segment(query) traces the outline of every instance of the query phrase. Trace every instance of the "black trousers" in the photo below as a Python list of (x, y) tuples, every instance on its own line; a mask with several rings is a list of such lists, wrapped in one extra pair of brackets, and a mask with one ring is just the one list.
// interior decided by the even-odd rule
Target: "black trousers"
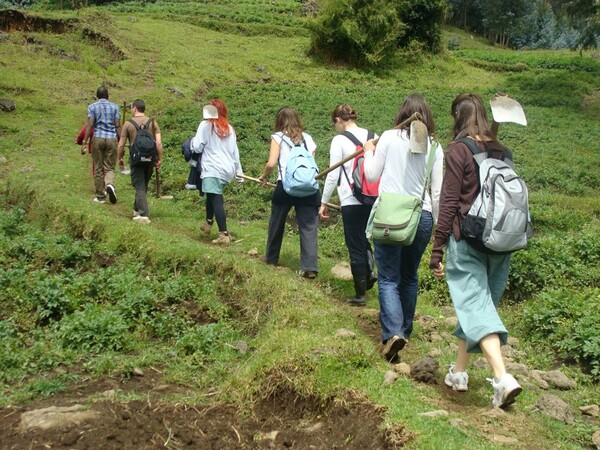
[(372, 253), (372, 249), (365, 232), (366, 227), (371, 210), (371, 206), (361, 205), (342, 206), (342, 214), (345, 242), (349, 252), (351, 269), (354, 277), (361, 276), (369, 276), (372, 270), (370, 261)]
[(133, 209), (138, 212), (141, 216), (148, 217), (149, 215), (149, 211), (147, 199), (147, 191), (150, 179), (151, 179), (154, 168), (154, 164), (145, 164), (141, 165), (131, 165), (131, 183), (135, 191), (135, 197), (133, 205)]

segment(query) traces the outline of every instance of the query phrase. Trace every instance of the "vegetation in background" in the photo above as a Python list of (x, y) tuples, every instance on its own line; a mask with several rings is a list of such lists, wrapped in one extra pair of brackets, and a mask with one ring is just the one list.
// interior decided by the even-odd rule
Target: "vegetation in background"
[(549, 49), (577, 48), (582, 49), (597, 48), (600, 41), (600, 4), (594, 0), (555, 1), (537, 0), (532, 2), (525, 0), (484, 0), (477, 2), (462, 0), (449, 0), (449, 23), (485, 36), (491, 44), (498, 44), (512, 48)]
[(415, 52), (422, 50), (435, 53), (441, 49), (441, 33), (446, 7), (446, 0), (405, 0), (400, 2), (385, 0), (368, 1), (360, 0), (324, 0), (316, 18), (308, 24), (311, 31), (311, 52), (327, 61), (343, 63), (360, 66), (375, 66), (390, 65), (390, 61), (399, 49), (405, 48)]
[[(76, 29), (61, 35), (34, 31), (9, 33), (1, 44), (0, 97), (17, 100), (15, 113), (2, 113), (0, 155), (8, 159), (0, 168), (3, 211), (0, 215), (0, 380), (2, 405), (60, 392), (69, 381), (54, 370), (65, 365), (73, 375), (128, 374), (132, 367), (166, 363), (165, 378), (192, 387), (234, 387), (218, 400), (249, 400), (260, 394), (263, 383), (276, 373), (303, 394), (326, 396), (347, 387), (365, 392), (372, 401), (386, 406), (389, 423), (401, 423), (416, 434), (414, 448), (492, 448), (477, 428), (461, 432), (443, 420), (426, 422), (415, 413), (439, 408), (440, 386), (415, 385), (403, 379), (390, 388), (380, 386), (388, 366), (378, 359), (377, 346), (342, 304), (352, 286), (329, 276), (330, 267), (347, 258), (339, 214), (319, 227), (320, 275), (314, 286), (291, 276), (298, 263), (298, 238), (293, 215), (287, 225), (280, 269), (267, 268), (247, 255), (252, 248), (262, 252), (271, 191), (250, 182), (226, 187), (230, 228), (240, 241), (226, 250), (212, 248), (199, 231), (205, 202), (196, 193), (182, 190), (188, 171), (180, 152), (180, 143), (197, 129), (203, 103), (215, 95), (226, 100), (237, 133), (245, 172), (255, 177), (266, 161), (275, 111), (284, 104), (296, 107), (318, 144), (317, 161), (325, 168), (332, 131), (328, 114), (338, 102), (348, 102), (359, 111), (359, 124), (379, 131), (389, 128), (403, 96), (415, 90), (424, 93), (435, 113), (440, 141), (446, 146), (452, 121), (447, 108), (458, 91), (475, 91), (488, 98), (502, 90), (522, 102), (530, 125), (502, 124), (499, 137), (514, 151), (516, 165), (530, 187), (535, 236), (528, 250), (515, 253), (506, 298), (510, 306), (500, 311), (527, 351), (517, 360), (547, 371), (558, 357), (563, 369), (578, 380), (581, 390), (560, 394), (574, 404), (590, 404), (597, 398), (597, 309), (588, 306), (598, 300), (598, 249), (600, 178), (597, 78), (598, 60), (565, 52), (516, 52), (488, 47), (484, 41), (451, 29), (460, 50), (390, 67), (383, 73), (323, 66), (304, 56), (310, 45), (297, 2), (254, 3), (257, 8), (288, 12), (278, 13), (289, 34), (285, 38), (262, 35), (274, 22), (259, 24), (249, 1), (236, 3), (132, 2), (80, 11), (79, 23), (101, 31), (125, 57), (120, 59)], [(149, 113), (160, 122), (166, 151), (162, 171), (163, 193), (175, 196), (169, 202), (151, 198), (152, 226), (139, 229), (131, 220), (132, 191), (126, 178), (118, 175), (119, 204), (103, 208), (93, 204), (88, 156), (82, 158), (73, 142), (98, 84), (108, 83), (113, 101), (145, 98)], [(514, 417), (524, 419), (529, 448), (590, 446), (588, 426), (578, 421), (576, 428), (550, 422), (530, 413), (537, 395), (526, 391), (515, 406)], [(441, 323), (442, 308), (450, 305), (446, 287), (432, 278), (425, 259), (420, 272), (420, 312)], [(456, 416), (488, 406), (487, 369), (473, 369), (469, 394), (456, 400)], [(429, 342), (426, 328), (418, 324), (408, 352), (412, 360), (437, 350), (442, 365), (451, 363), (452, 343)], [(192, 22), (205, 16), (200, 7), (229, 10), (208, 30)], [(355, 340), (341, 341), (334, 333), (341, 326), (358, 332)], [(242, 357), (232, 347), (241, 338), (249, 343), (250, 352)], [(51, 93), (47, 91), (49, 60), (55, 75)], [(377, 319), (362, 313), (361, 320), (376, 329)], [(193, 391), (184, 402), (207, 402)], [(53, 16), (73, 18), (73, 13), (52, 12)], [(244, 22), (248, 33), (232, 32)], [(538, 326), (539, 320), (550, 321), (553, 327)], [(370, 295), (369, 306), (376, 307), (376, 296)]]

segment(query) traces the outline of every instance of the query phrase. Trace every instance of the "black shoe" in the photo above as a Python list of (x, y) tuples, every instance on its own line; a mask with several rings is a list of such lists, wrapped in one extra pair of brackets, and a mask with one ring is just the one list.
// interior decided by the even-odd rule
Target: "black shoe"
[(298, 276), (309, 279), (315, 279), (317, 276), (317, 272), (315, 271), (306, 271), (298, 270), (297, 273)]
[(397, 353), (402, 350), (408, 341), (404, 336), (394, 335), (385, 342), (382, 349), (382, 354), (386, 361), (391, 361), (397, 357)]
[(366, 300), (364, 296), (357, 296), (355, 297), (354, 297), (347, 299), (347, 303), (351, 306), (365, 306), (366, 304)]
[(368, 278), (367, 283), (367, 290), (369, 290), (373, 288), (375, 283), (377, 282), (377, 277), (374, 272), (371, 272), (371, 273)]
[(115, 204), (117, 201), (116, 191), (113, 185), (111, 184), (110, 184), (106, 186), (106, 190), (111, 204)]

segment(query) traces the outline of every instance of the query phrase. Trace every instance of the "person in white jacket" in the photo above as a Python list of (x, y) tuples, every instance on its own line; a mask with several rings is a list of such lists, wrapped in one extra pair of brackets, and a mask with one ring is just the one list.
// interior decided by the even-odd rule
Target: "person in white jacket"
[[(231, 240), (227, 227), (223, 193), (224, 187), (235, 178), (237, 174), (243, 174), (234, 128), (229, 123), (227, 115), (228, 111), (223, 101), (219, 99), (213, 99), (203, 109), (203, 120), (199, 125), (196, 134), (191, 143), (192, 152), (202, 153), (201, 164), (202, 191), (206, 194), (206, 223), (202, 225), (202, 230), (206, 235), (211, 233), (214, 219), (216, 219), (220, 234), (211, 242), (217, 244), (229, 244)], [(238, 182), (243, 181), (239, 177)]]
[[(353, 193), (352, 185), (353, 178), (354, 158), (328, 173), (324, 186), (319, 214), (321, 219), (325, 220), (329, 219), (328, 209), (326, 204), (336, 188), (341, 205), (345, 242), (348, 249), (355, 293), (354, 297), (349, 298), (347, 302), (353, 306), (366, 306), (366, 291), (372, 288), (377, 279), (374, 272), (372, 250), (370, 243), (365, 234), (365, 230), (372, 207), (372, 203), (366, 201), (364, 205)], [(332, 140), (330, 147), (330, 167), (356, 152), (358, 143), (363, 144), (369, 139), (378, 136), (368, 130), (360, 127), (356, 124), (357, 114), (352, 107), (346, 104), (338, 104), (330, 116), (337, 134)]]
[(443, 148), (431, 137), (435, 131), (435, 125), (431, 111), (425, 99), (420, 94), (411, 94), (403, 102), (395, 121), (396, 126), (416, 112), (420, 113), (428, 130), (427, 154), (413, 153), (409, 150), (410, 128), (386, 130), (375, 147), (373, 139), (365, 144), (365, 172), (368, 179), (373, 180), (381, 176), (379, 193), (390, 192), (421, 197), (424, 187), (428, 159), (431, 152), (435, 152), (434, 160), (430, 176), (431, 180), (430, 192), (426, 192), (422, 209), (422, 214), (414, 242), (408, 246), (384, 244), (375, 241), (375, 256), (377, 268), (380, 310), (380, 321), (382, 329), (382, 355), (389, 361), (396, 359), (398, 353), (407, 343), (413, 328), (413, 321), (417, 302), (418, 280), (417, 272), (423, 253), (430, 240), (434, 221), (437, 217), (443, 174)]

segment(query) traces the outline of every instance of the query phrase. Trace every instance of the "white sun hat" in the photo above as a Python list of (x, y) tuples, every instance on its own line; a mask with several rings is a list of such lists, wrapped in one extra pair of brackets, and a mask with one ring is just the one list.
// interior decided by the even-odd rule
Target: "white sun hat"
[(220, 116), (218, 116), (218, 111), (216, 107), (212, 105), (205, 105), (203, 108), (203, 118), (206, 119), (216, 119)]

